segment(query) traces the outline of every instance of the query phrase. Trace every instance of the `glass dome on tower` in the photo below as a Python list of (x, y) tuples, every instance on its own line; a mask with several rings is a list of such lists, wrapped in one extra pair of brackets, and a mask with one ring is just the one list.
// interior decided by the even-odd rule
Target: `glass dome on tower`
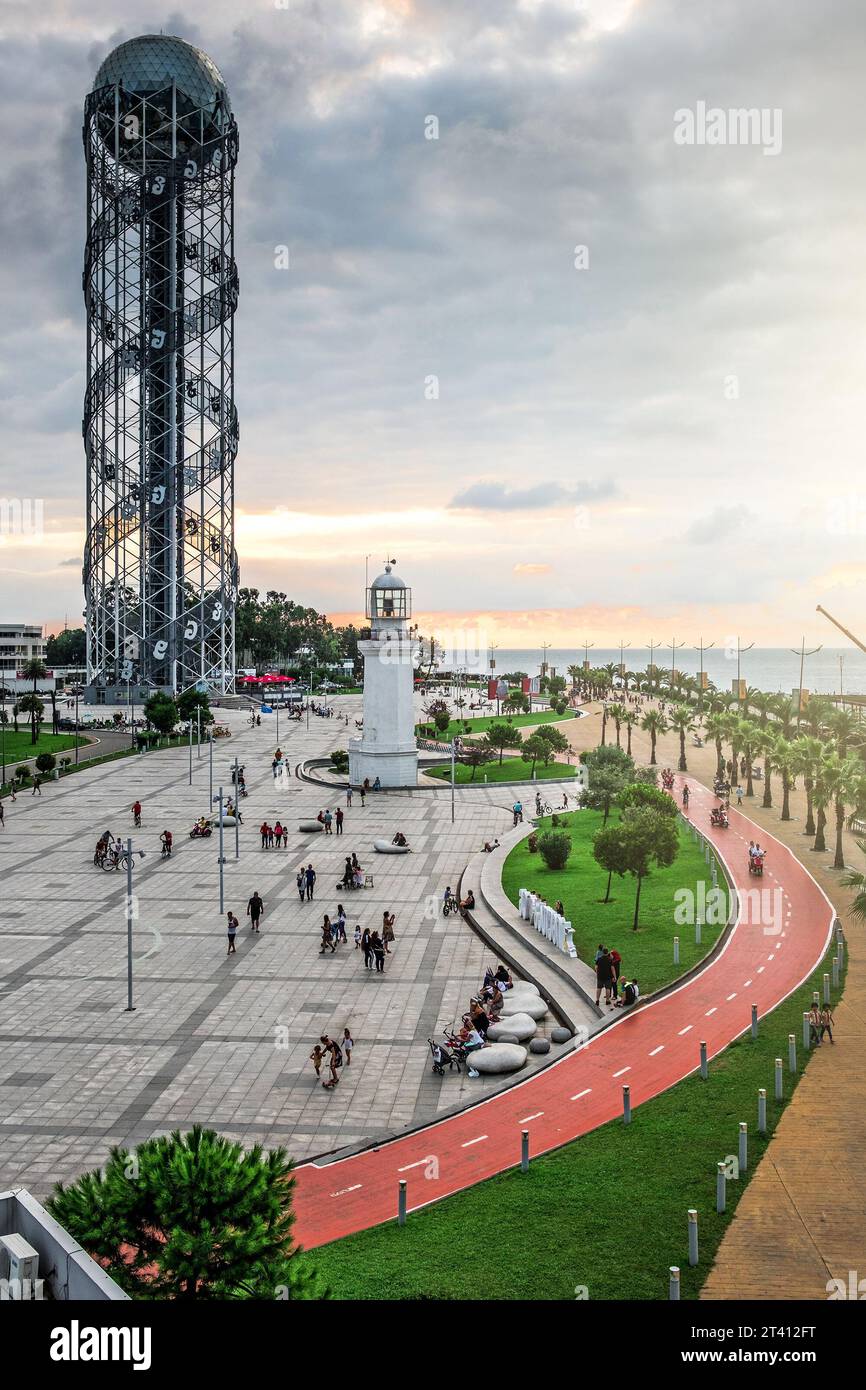
[(396, 562), (391, 560), (385, 564), (385, 571), (375, 579), (368, 590), (366, 614), (373, 624), (381, 620), (403, 621), (411, 617), (411, 591), (400, 577), (392, 572), (392, 567)]

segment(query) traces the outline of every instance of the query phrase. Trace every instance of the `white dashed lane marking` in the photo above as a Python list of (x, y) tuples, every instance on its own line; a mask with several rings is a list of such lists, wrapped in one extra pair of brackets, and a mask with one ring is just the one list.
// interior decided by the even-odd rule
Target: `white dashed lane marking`
[(630, 1070), (631, 1070), (631, 1066), (626, 1066), (613, 1074), (613, 1079), (616, 1079)]
[[(332, 1198), (340, 1197), (340, 1196), (345, 1195), (361, 1188), (362, 1184), (357, 1184), (330, 1194)], [(403, 1169), (398, 1171), (404, 1171)]]
[(679, 1036), (682, 1036), (692, 1029), (693, 1025), (686, 1025), (683, 1029), (679, 1030)]
[(729, 1002), (735, 998), (736, 996), (736, 992), (733, 992), (727, 996), (727, 1002)]
[(648, 1055), (652, 1057), (664, 1050), (664, 1045), (660, 1045), (652, 1050)]
[(710, 1009), (709, 1009), (705, 1015), (705, 1017), (709, 1017), (717, 1011), (717, 1006), (714, 1006)]
[(572, 1100), (578, 1100), (591, 1093), (591, 1088), (587, 1088), (569, 1098)]
[(533, 1119), (541, 1117), (544, 1113), (543, 1111), (541, 1112), (536, 1112), (518, 1121), (518, 1123), (522, 1124), (527, 1123)]
[(745, 981), (743, 985), (743, 988), (747, 988), (752, 984), (752, 980), (750, 979), (746, 981)]
[(763, 973), (765, 969), (763, 965), (757, 969), (757, 974)]
[(464, 1148), (469, 1147), (488, 1138), (487, 1134), (476, 1137), (474, 1140), (467, 1141), (460, 1146)]
[(409, 1171), (420, 1166), (424, 1166), (429, 1161), (426, 1157), (422, 1159), (405, 1166), (398, 1169), (399, 1173)]

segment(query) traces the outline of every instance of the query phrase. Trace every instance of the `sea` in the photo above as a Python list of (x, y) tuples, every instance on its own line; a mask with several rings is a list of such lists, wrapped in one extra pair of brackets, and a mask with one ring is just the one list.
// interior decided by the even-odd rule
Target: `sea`
[[(824, 647), (814, 655), (806, 655), (804, 663), (803, 688), (815, 694), (866, 694), (866, 654), (851, 646), (842, 648)], [(493, 670), (499, 677), (519, 670), (530, 676), (540, 675), (543, 660), (551, 671), (568, 679), (567, 668), (572, 664), (583, 666), (584, 649), (509, 649), (499, 647), (486, 653), (467, 653), (467, 659), (454, 661), (452, 666), (484, 673)], [(767, 692), (791, 694), (798, 689), (800, 680), (800, 653), (786, 648), (760, 648), (756, 646), (740, 652), (740, 676), (748, 686)], [(703, 665), (709, 681), (719, 690), (731, 692), (737, 676), (737, 649), (712, 648), (704, 650)], [(675, 652), (674, 665), (683, 674), (697, 675), (700, 669), (699, 651), (684, 647)], [(644, 670), (651, 662), (650, 648), (632, 647), (624, 648), (622, 658), (627, 670)], [(590, 647), (586, 654), (592, 666), (599, 667), (620, 662), (620, 648)], [(658, 667), (670, 670), (672, 649), (663, 647), (653, 649), (652, 660)], [(451, 669), (447, 657), (442, 663), (441, 670)]]

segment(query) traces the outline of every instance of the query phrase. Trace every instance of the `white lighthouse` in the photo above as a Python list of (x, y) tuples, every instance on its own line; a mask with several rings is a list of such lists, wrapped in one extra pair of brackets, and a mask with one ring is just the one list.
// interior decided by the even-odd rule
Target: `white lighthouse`
[(385, 564), (385, 572), (376, 578), (366, 592), (366, 612), (371, 628), (370, 638), (358, 644), (364, 659), (363, 735), (349, 742), (349, 774), (352, 785), (362, 784), (366, 778), (373, 785), (378, 777), (381, 787), (414, 787), (417, 783), (417, 752), (413, 696), (414, 687), (415, 643), (410, 633), (411, 591), (392, 570), (395, 560)]

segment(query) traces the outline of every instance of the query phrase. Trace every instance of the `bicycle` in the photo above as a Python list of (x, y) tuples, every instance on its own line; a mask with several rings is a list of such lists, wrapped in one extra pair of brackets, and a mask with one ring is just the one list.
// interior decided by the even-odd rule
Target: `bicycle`
[(543, 802), (539, 801), (536, 805), (536, 816), (547, 816), (553, 814), (553, 806), (548, 802)]
[(113, 850), (106, 853), (102, 858), (100, 866), (106, 872), (133, 867), (136, 854), (141, 858), (145, 856), (145, 851), (133, 851), (131, 855), (125, 848), (118, 852)]
[(452, 894), (443, 900), (443, 916), (447, 917), (459, 911), (459, 899)]

